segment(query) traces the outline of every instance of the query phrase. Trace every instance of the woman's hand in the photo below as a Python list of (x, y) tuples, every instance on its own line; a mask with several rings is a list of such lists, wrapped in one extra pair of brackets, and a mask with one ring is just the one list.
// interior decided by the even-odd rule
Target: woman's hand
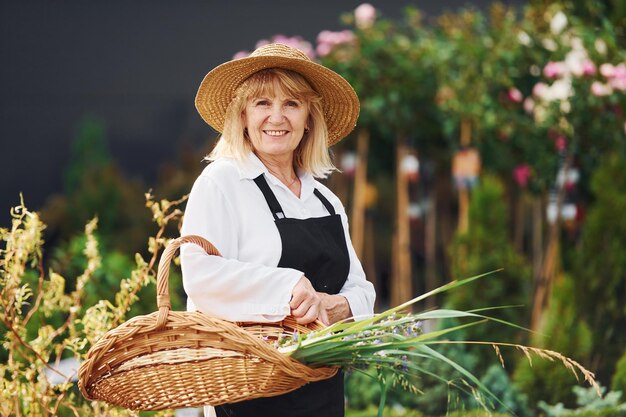
[(325, 308), (322, 307), (322, 302), (321, 293), (316, 292), (311, 283), (305, 276), (302, 276), (292, 291), (292, 297), (290, 302), (291, 314), (298, 323), (305, 324), (310, 323), (318, 319), (327, 326), (330, 323)]
[(344, 296), (338, 295), (332, 295), (325, 293), (318, 293), (322, 301), (322, 310), (325, 311), (329, 321), (328, 324), (333, 324), (337, 322), (348, 318), (352, 316), (352, 313), (348, 301)]

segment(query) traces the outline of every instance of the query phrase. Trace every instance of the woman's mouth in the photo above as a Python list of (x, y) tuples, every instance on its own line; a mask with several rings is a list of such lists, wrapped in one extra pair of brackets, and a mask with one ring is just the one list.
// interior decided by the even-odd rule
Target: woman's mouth
[(269, 136), (277, 137), (282, 136), (288, 133), (288, 131), (286, 130), (264, 130), (263, 132)]

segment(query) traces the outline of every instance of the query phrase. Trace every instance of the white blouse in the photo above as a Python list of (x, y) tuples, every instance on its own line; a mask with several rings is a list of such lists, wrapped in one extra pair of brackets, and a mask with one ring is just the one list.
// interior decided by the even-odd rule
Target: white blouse
[(293, 288), (304, 273), (295, 269), (278, 267), (282, 249), (280, 236), (267, 202), (253, 179), (264, 173), (270, 187), (282, 207), (286, 217), (299, 219), (328, 216), (327, 210), (313, 192), (316, 187), (329, 201), (341, 217), (350, 259), (350, 268), (347, 280), (339, 294), (346, 298), (355, 317), (372, 315), (375, 296), (374, 286), (366, 279), (360, 262), (357, 258), (350, 240), (346, 212), (340, 201), (330, 190), (307, 173), (300, 173), (301, 187), (301, 198), (293, 194), (283, 183), (270, 173), (256, 155), (250, 153), (246, 161), (222, 158), (208, 165), (194, 183), (186, 208), (181, 235), (200, 235), (215, 245), (223, 257), (208, 255), (196, 244), (184, 244), (181, 249), (181, 258), (184, 289), (188, 296), (187, 307), (189, 311), (198, 310), (211, 316), (233, 321), (273, 322), (281, 320), (290, 313), (289, 303)]

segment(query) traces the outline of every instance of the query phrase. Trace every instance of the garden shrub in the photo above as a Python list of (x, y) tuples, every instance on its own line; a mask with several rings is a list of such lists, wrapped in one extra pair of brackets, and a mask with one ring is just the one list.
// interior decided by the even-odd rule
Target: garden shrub
[[(589, 354), (592, 342), (591, 331), (586, 323), (578, 317), (578, 307), (571, 302), (575, 288), (575, 284), (569, 275), (564, 274), (557, 279), (553, 291), (553, 300), (546, 314), (543, 326), (533, 337), (532, 346), (553, 350), (580, 361)], [(572, 407), (575, 403), (575, 397), (571, 389), (579, 383), (572, 373), (558, 363), (538, 358), (533, 358), (532, 363), (528, 361), (520, 361), (515, 370), (513, 380), (521, 391), (528, 395), (529, 405), (537, 404), (540, 400), (551, 404), (560, 402)]]
[[(451, 249), (452, 270), (454, 278), (463, 278), (503, 268), (503, 270), (464, 287), (462, 291), (454, 291), (446, 294), (445, 307), (463, 310), (470, 310), (483, 307), (518, 306), (488, 312), (485, 314), (523, 326), (528, 322), (527, 302), (529, 298), (530, 270), (524, 258), (513, 248), (508, 235), (508, 218), (503, 184), (496, 178), (485, 174), (481, 179), (481, 183), (473, 190), (469, 211), (469, 232), (456, 236)], [(491, 341), (524, 343), (526, 336), (516, 328), (495, 323), (488, 323), (467, 329), (467, 340)], [(482, 347), (469, 346), (468, 350), (479, 357), (479, 374), (485, 372), (487, 368), (497, 360), (492, 350)]]
[(584, 388), (576, 385), (572, 390), (576, 397), (577, 409), (568, 409), (561, 403), (552, 406), (542, 402), (539, 403), (539, 408), (545, 413), (545, 417), (626, 417), (626, 403), (620, 401), (622, 396), (621, 392), (611, 391), (605, 394), (606, 389), (603, 387), (593, 388)]
[[(176, 205), (166, 201), (154, 202), (150, 197), (147, 202), (159, 227), (156, 237), (148, 238), (150, 258), (146, 260), (138, 254), (135, 258), (135, 265), (128, 278), (118, 279), (117, 290), (112, 298), (113, 302), (100, 300), (93, 305), (85, 305), (86, 291), (89, 282), (97, 279), (97, 273), (103, 263), (96, 234), (97, 219), (90, 221), (85, 228), (84, 246), (79, 255), (84, 269), (68, 280), (56, 270), (43, 268), (44, 241), (43, 236), (44, 224), (37, 213), (29, 211), (23, 203), (12, 209), (12, 223), (10, 228), (0, 228), (0, 359), (0, 415), (55, 416), (106, 416), (115, 417), (147, 415), (171, 416), (173, 412), (143, 413), (127, 410), (96, 401), (86, 401), (76, 387), (76, 373), (61, 374), (53, 369), (57, 360), (66, 359), (83, 360), (89, 347), (107, 331), (124, 321), (142, 288), (154, 283), (156, 262), (160, 250), (167, 241), (163, 235), (166, 225), (183, 214)], [(58, 382), (52, 379), (52, 375), (63, 378)]]
[(613, 155), (606, 158), (594, 173), (591, 180), (591, 189), (596, 200), (589, 210), (581, 236), (580, 251), (574, 277), (576, 290), (574, 303), (592, 330), (593, 345), (591, 363), (597, 364), (593, 370), (604, 385), (610, 385), (610, 379), (615, 371), (615, 365), (622, 355), (626, 344), (626, 278), (626, 215), (626, 160), (622, 155)]
[(611, 387), (613, 391), (617, 391), (622, 392), (623, 395), (626, 395), (626, 349), (622, 356), (616, 365), (616, 370), (613, 376), (612, 381)]

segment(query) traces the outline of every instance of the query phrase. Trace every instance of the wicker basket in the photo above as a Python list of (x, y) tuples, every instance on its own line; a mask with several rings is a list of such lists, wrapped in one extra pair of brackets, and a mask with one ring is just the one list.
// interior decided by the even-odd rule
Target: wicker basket
[(180, 245), (186, 243), (196, 243), (212, 256), (220, 254), (210, 242), (198, 236), (185, 236), (172, 241), (161, 256), (157, 277), (157, 312), (133, 318), (106, 333), (89, 351), (79, 370), (79, 387), (86, 399), (103, 401), (134, 410), (158, 410), (230, 403), (257, 398), (279, 395), (293, 390), (309, 382), (329, 378), (338, 371), (335, 367), (310, 368), (280, 353), (268, 343), (284, 334), (305, 333), (321, 328), (318, 322), (305, 326), (298, 324), (290, 317), (279, 323), (234, 323), (210, 317), (200, 312), (180, 312), (170, 311), (168, 280), (170, 262)]

